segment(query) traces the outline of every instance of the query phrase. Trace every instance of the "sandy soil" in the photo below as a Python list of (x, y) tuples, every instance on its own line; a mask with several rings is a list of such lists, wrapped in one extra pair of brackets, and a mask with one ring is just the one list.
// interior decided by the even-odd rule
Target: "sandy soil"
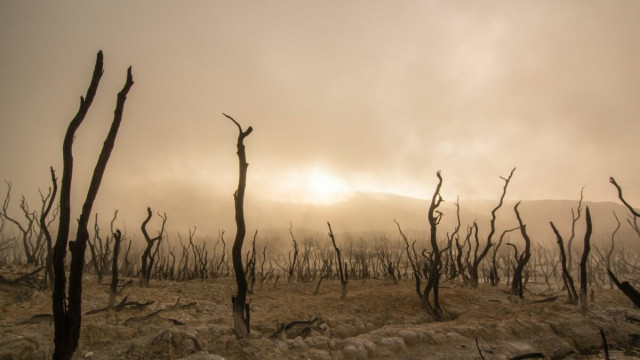
[[(324, 281), (319, 295), (313, 295), (317, 283), (280, 282), (257, 286), (251, 298), (251, 339), (238, 341), (232, 333), (230, 300), (235, 288), (233, 278), (185, 282), (152, 282), (148, 288), (141, 288), (136, 284), (126, 288), (116, 302), (127, 296), (127, 300), (140, 303), (153, 302), (145, 306), (83, 316), (81, 342), (75, 358), (110, 359), (306, 359), (481, 359), (476, 340), (485, 359), (506, 359), (531, 352), (541, 352), (549, 359), (604, 359), (599, 328), (604, 329), (613, 359), (640, 358), (640, 319), (640, 312), (617, 290), (594, 289), (595, 301), (586, 313), (580, 312), (579, 307), (566, 304), (564, 292), (531, 283), (523, 301), (506, 292), (506, 288), (481, 285), (477, 290), (446, 282), (442, 288), (441, 301), (453, 320), (434, 323), (422, 309), (412, 281), (403, 281), (396, 285), (388, 280), (349, 281), (347, 300), (341, 301), (339, 281)], [(0, 359), (43, 359), (51, 357), (53, 333), (50, 314), (50, 294), (24, 286), (0, 285)], [(94, 276), (86, 276), (83, 312), (103, 308), (108, 305), (108, 287), (97, 284)], [(315, 319), (320, 318), (312, 328), (292, 330), (275, 339), (270, 339), (282, 323)], [(543, 303), (531, 302), (558, 295), (557, 300)]]

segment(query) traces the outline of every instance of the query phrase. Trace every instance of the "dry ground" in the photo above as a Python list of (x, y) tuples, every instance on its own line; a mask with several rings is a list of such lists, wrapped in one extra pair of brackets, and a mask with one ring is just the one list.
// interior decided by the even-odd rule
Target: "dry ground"
[[(349, 281), (348, 299), (341, 302), (339, 281), (322, 282), (320, 294), (312, 295), (317, 284), (280, 281), (257, 286), (251, 298), (252, 339), (237, 341), (231, 329), (231, 297), (235, 287), (233, 278), (185, 282), (152, 282), (149, 288), (141, 288), (136, 284), (125, 288), (117, 303), (127, 294), (128, 300), (142, 303), (154, 301), (147, 306), (83, 316), (81, 340), (76, 358), (110, 359), (360, 359), (480, 359), (475, 339), (486, 359), (502, 359), (533, 352), (541, 352), (549, 359), (603, 359), (600, 327), (606, 333), (613, 358), (638, 358), (640, 345), (640, 312), (617, 290), (594, 289), (595, 301), (586, 313), (581, 313), (579, 307), (566, 304), (564, 291), (548, 290), (543, 285), (531, 284), (523, 302), (507, 292), (504, 287), (481, 286), (477, 289), (464, 288), (447, 282), (441, 292), (442, 303), (453, 320), (437, 323), (432, 321), (422, 309), (412, 281), (403, 281), (396, 285), (387, 280)], [(53, 329), (50, 316), (32, 317), (41, 314), (50, 314), (50, 294), (23, 286), (0, 285), (0, 359), (49, 359), (52, 349)], [(83, 312), (108, 306), (108, 287), (97, 284), (94, 276), (86, 276)], [(303, 336), (269, 338), (283, 322), (311, 319), (321, 317), (323, 324)], [(532, 303), (556, 295), (557, 301)]]

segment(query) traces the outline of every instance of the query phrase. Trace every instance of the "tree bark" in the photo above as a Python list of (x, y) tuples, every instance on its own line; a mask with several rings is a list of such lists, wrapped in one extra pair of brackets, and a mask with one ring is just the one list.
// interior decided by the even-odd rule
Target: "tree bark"
[(523, 298), (523, 290), (524, 288), (522, 276), (522, 272), (525, 266), (529, 260), (531, 255), (530, 251), (531, 243), (530, 239), (526, 231), (526, 225), (522, 221), (518, 208), (521, 202), (518, 202), (514, 208), (518, 222), (520, 226), (521, 233), (525, 241), (525, 248), (523, 252), (520, 257), (516, 256), (517, 263), (512, 283), (512, 291), (517, 294), (521, 298)]
[(63, 144), (63, 171), (60, 204), (60, 220), (56, 242), (54, 249), (54, 274), (55, 282), (52, 303), (54, 317), (55, 331), (54, 343), (55, 347), (53, 359), (70, 359), (77, 348), (80, 334), (82, 289), (82, 279), (87, 241), (89, 236), (87, 227), (92, 207), (101, 183), (117, 134), (122, 118), (126, 97), (133, 83), (131, 66), (128, 70), (126, 83), (118, 95), (114, 118), (95, 167), (87, 195), (78, 222), (76, 240), (69, 243), (71, 258), (68, 301), (66, 301), (66, 279), (64, 265), (69, 232), (71, 179), (73, 171), (73, 163), (72, 146), (76, 131), (82, 122), (95, 96), (99, 82), (103, 72), (103, 54), (99, 51), (97, 58), (92, 80), (87, 93), (86, 100), (82, 97), (78, 112), (68, 127)]
[[(495, 233), (496, 212), (500, 209), (503, 204), (504, 198), (506, 194), (507, 188), (511, 179), (516, 168), (513, 168), (510, 174), (507, 178), (499, 177), (506, 182), (503, 187), (503, 191), (498, 204), (491, 212), (490, 231), (488, 236), (486, 245), (483, 251), (478, 256), (477, 253), (479, 244), (476, 242), (476, 248), (473, 261), (471, 268), (470, 278), (472, 287), (477, 287), (479, 278), (478, 272), (478, 268), (480, 264), (492, 246), (493, 246), (492, 239)], [(474, 223), (476, 234), (476, 238), (477, 240), (478, 233), (477, 224)]]
[(238, 128), (239, 132), (237, 140), (237, 153), (239, 161), (239, 178), (237, 190), (234, 194), (235, 218), (237, 230), (232, 250), (232, 258), (238, 293), (232, 297), (234, 328), (235, 333), (238, 338), (247, 338), (250, 333), (250, 321), (249, 304), (246, 303), (246, 298), (248, 287), (242, 262), (242, 249), (243, 243), (246, 233), (246, 226), (244, 216), (244, 201), (248, 164), (246, 160), (246, 155), (244, 143), (244, 139), (253, 131), (252, 127), (248, 127), (246, 131), (243, 131), (239, 123), (235, 121), (232, 117), (223, 113), (223, 115), (235, 123)]
[(585, 214), (586, 218), (586, 229), (584, 241), (584, 248), (580, 264), (580, 278), (581, 282), (580, 299), (581, 306), (583, 311), (586, 311), (588, 306), (587, 287), (588, 281), (587, 264), (589, 256), (590, 248), (590, 239), (592, 232), (592, 222), (589, 208), (587, 205)]
[(554, 222), (549, 222), (557, 238), (558, 246), (559, 244), (561, 267), (562, 265), (563, 280), (565, 287), (568, 292), (568, 302), (571, 304), (577, 304), (578, 298), (574, 283), (567, 266), (567, 261), (564, 247), (563, 240), (559, 232), (553, 223)]

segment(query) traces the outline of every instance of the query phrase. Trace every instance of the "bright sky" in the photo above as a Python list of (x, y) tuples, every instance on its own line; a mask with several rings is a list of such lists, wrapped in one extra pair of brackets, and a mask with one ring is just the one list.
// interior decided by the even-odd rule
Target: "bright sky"
[(249, 168), (248, 197), (300, 202), (331, 203), (357, 191), (389, 192), (423, 198), (432, 195), (436, 170), (442, 170), (446, 198), (497, 198), (503, 183), (498, 179), (518, 167), (508, 197), (515, 199), (575, 199), (584, 184), (586, 199), (616, 201), (616, 194), (607, 177), (615, 176), (632, 203), (640, 204), (640, 165), (638, 147), (640, 128), (640, 11), (639, 1), (292, 1), (134, 1), (0, 1), (0, 179), (13, 182), (14, 198), (23, 193), (37, 199), (36, 189), (48, 187), (48, 166), (53, 165), (61, 175), (61, 145), (65, 130), (88, 86), (97, 50), (105, 51), (105, 72), (93, 107), (78, 133), (75, 145), (77, 199), (82, 197), (112, 117), (117, 92), (123, 86), (127, 67), (132, 64), (135, 83), (127, 100), (123, 122), (97, 202), (109, 208), (127, 205), (141, 209), (169, 197), (176, 209), (190, 209), (189, 199), (231, 198), (237, 182), (236, 127), (221, 115), (223, 111), (254, 131), (246, 140)]

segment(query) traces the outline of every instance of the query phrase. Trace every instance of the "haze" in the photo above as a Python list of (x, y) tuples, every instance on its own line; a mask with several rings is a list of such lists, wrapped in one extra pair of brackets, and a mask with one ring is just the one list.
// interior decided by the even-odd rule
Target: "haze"
[[(36, 189), (49, 187), (49, 165), (61, 172), (61, 150), (64, 133), (89, 83), (97, 50), (104, 50), (106, 70), (94, 103), (75, 141), (74, 201), (84, 197), (94, 163), (111, 121), (117, 93), (124, 83), (126, 68), (132, 64), (135, 83), (126, 104), (123, 122), (96, 204), (96, 210), (109, 214), (115, 209), (136, 228), (147, 206), (169, 214), (169, 219), (209, 218), (189, 225), (219, 227), (230, 222), (232, 214), (211, 212), (223, 201), (230, 209), (237, 180), (236, 127), (221, 115), (227, 112), (244, 125), (255, 129), (246, 141), (249, 166), (247, 200), (325, 204), (346, 199), (355, 192), (383, 192), (419, 198), (429, 198), (436, 183), (435, 171), (442, 170), (444, 199), (497, 199), (502, 188), (500, 178), (517, 166), (508, 199), (577, 199), (583, 185), (586, 200), (618, 201), (608, 176), (616, 177), (631, 204), (640, 204), (638, 142), (640, 124), (640, 2), (636, 1), (402, 1), (272, 1), (266, 2), (224, 1), (180, 2), (159, 1), (59, 2), (29, 1), (1, 1), (0, 6), (0, 179), (12, 182), (14, 202), (23, 193), (35, 206), (39, 200)], [(275, 208), (272, 217), (288, 225)]]

